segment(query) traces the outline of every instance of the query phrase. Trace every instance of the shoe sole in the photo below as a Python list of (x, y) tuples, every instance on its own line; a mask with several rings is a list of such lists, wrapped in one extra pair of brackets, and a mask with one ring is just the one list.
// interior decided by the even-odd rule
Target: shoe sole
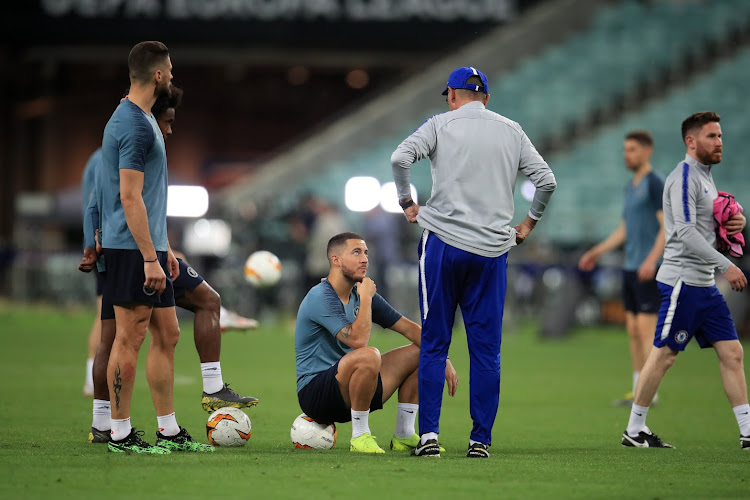
[(163, 448), (160, 449), (165, 451), (162, 451), (157, 452), (143, 451), (137, 451), (129, 449), (124, 449), (112, 447), (108, 447), (108, 451), (114, 453), (146, 455), (164, 455), (172, 453), (170, 450)]
[(259, 401), (253, 401), (248, 403), (244, 403), (223, 401), (212, 399), (208, 401), (202, 401), (201, 405), (205, 412), (211, 413), (221, 408), (226, 407), (230, 407), (239, 409), (248, 408), (257, 405)]
[(109, 443), (109, 439), (104, 439), (97, 436), (95, 436), (90, 431), (88, 438), (88, 442), (92, 444), (107, 444)]

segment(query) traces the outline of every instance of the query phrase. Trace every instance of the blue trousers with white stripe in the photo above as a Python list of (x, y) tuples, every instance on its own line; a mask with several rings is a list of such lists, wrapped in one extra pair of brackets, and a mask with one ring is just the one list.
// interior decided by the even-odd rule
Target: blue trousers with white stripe
[(429, 432), (439, 433), (439, 423), (445, 379), (446, 360), (451, 340), (456, 308), (460, 306), (466, 329), (470, 359), (470, 410), (473, 423), (471, 439), (491, 445), (491, 433), (498, 409), (500, 386), (500, 357), (503, 313), (507, 279), (507, 254), (493, 258), (481, 256), (450, 246), (428, 231), (424, 231), (419, 249), (419, 288), (422, 331), (418, 378), (419, 394), (419, 429), (422, 434)]

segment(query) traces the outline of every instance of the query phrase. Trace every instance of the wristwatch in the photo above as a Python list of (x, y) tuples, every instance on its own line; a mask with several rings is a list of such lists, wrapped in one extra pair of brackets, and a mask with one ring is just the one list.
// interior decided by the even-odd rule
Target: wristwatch
[(414, 203), (413, 199), (409, 198), (410, 199), (403, 200), (399, 200), (399, 204), (401, 208), (405, 210), (406, 209), (412, 206)]

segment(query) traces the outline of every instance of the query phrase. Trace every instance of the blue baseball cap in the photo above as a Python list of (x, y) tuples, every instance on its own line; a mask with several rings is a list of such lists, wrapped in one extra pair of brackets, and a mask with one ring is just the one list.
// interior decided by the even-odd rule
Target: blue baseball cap
[[(442, 93), (442, 95), (448, 95), (448, 87), (456, 89), (466, 89), (486, 93), (484, 94), (489, 94), (488, 81), (485, 74), (473, 67), (460, 67), (452, 72), (449, 77), (446, 88)], [(466, 82), (471, 76), (476, 76), (481, 77), (482, 85), (468, 84)]]

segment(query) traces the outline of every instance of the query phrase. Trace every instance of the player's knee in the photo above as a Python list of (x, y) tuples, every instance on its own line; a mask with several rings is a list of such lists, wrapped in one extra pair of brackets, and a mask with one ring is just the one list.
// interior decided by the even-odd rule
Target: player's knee
[(740, 367), (743, 365), (743, 361), (744, 353), (742, 345), (738, 342), (733, 342), (729, 347), (724, 349), (720, 357), (723, 364), (733, 368)]
[(358, 356), (357, 364), (358, 368), (364, 368), (373, 370), (376, 372), (380, 372), (381, 362), (381, 354), (379, 350), (372, 346), (367, 346), (357, 350)]
[(665, 346), (662, 356), (659, 358), (663, 366), (668, 369), (675, 363), (678, 353), (678, 352), (671, 349)]
[(218, 315), (220, 310), (221, 304), (221, 298), (218, 292), (216, 292), (213, 288), (209, 287), (205, 295), (205, 307)]

